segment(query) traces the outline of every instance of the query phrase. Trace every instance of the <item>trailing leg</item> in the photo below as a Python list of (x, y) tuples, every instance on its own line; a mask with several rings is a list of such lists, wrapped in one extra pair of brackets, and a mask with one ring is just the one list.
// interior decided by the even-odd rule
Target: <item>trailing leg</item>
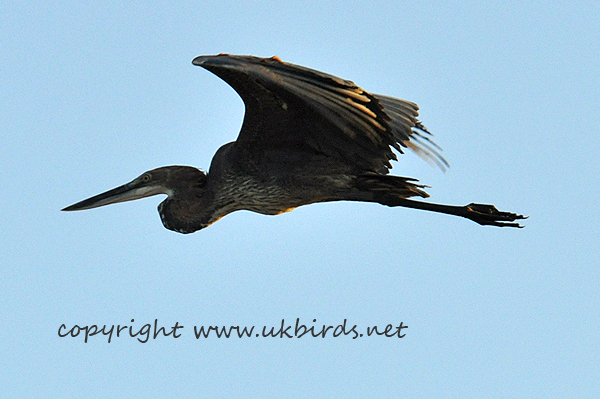
[(493, 205), (471, 203), (465, 206), (456, 206), (430, 203), (402, 198), (387, 198), (385, 205), (392, 206), (399, 206), (430, 211), (463, 217), (471, 220), (481, 225), (489, 225), (503, 227), (513, 227), (522, 228), (523, 226), (514, 221), (528, 218), (514, 213), (500, 211)]

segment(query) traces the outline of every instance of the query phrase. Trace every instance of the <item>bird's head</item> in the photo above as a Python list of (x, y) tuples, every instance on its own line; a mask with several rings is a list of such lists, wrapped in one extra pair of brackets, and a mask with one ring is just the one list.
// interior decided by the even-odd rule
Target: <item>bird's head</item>
[(62, 209), (64, 211), (74, 211), (90, 209), (116, 203), (139, 199), (159, 194), (167, 194), (167, 199), (160, 204), (158, 208), (163, 223), (166, 228), (180, 232), (186, 233), (198, 230), (196, 221), (192, 221), (195, 206), (203, 196), (207, 181), (207, 174), (195, 168), (187, 166), (168, 166), (151, 170), (144, 173), (130, 182)]

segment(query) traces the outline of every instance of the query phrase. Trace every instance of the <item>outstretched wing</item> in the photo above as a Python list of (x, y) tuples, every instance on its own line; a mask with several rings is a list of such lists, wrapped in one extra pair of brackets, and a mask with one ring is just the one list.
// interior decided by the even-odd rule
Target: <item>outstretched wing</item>
[(253, 152), (307, 147), (332, 157), (336, 157), (365, 171), (387, 173), (391, 167), (390, 160), (397, 160), (392, 148), (402, 153), (402, 147), (411, 148), (424, 158), (432, 160), (442, 167), (447, 164), (437, 151), (437, 146), (428, 138), (430, 134), (418, 120), (418, 106), (412, 102), (368, 93), (350, 81), (297, 65), (283, 62), (276, 57), (264, 58), (221, 54), (214, 56), (201, 56), (194, 59), (192, 64), (201, 66), (217, 75), (235, 89), (245, 103), (246, 109), (243, 125), (236, 145), (251, 147)]

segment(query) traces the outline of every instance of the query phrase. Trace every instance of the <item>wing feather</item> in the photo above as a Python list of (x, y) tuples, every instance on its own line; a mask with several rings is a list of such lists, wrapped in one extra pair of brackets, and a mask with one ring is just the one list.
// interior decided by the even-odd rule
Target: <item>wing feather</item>
[(430, 134), (418, 120), (418, 106), (407, 101), (369, 93), (347, 80), (301, 66), (283, 62), (277, 58), (261, 58), (249, 56), (217, 55), (196, 57), (192, 64), (203, 67), (220, 77), (236, 90), (245, 103), (246, 111), (241, 131), (237, 141), (238, 145), (250, 146), (255, 153), (285, 147), (292, 149), (300, 145), (308, 146), (316, 151), (335, 157), (364, 171), (387, 173), (391, 167), (390, 160), (397, 159), (392, 148), (402, 152), (401, 146), (411, 148), (424, 158), (441, 166), (448, 165), (438, 152), (439, 148), (426, 136)]

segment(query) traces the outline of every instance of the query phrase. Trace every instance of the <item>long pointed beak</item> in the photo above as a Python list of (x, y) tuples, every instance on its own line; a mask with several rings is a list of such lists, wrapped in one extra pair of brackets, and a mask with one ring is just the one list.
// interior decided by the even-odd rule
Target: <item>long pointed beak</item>
[(70, 206), (64, 208), (62, 211), (73, 211), (84, 210), (99, 207), (106, 205), (139, 199), (163, 193), (168, 194), (164, 188), (155, 186), (139, 186), (133, 182), (131, 182), (79, 202)]

